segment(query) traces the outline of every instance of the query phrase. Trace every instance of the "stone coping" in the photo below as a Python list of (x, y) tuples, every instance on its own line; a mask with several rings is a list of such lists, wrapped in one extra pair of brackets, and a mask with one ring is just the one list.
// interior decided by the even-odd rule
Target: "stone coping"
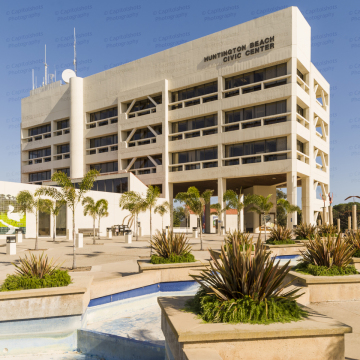
[(12, 291), (0, 292), (0, 301), (8, 300), (25, 299), (43, 297), (49, 297), (53, 296), (66, 295), (85, 294), (89, 289), (93, 279), (93, 276), (74, 276), (71, 273), (72, 283), (67, 286), (59, 287), (46, 288), (36, 289), (20, 290)]
[(209, 263), (207, 262), (202, 262), (198, 260), (194, 262), (179, 263), (161, 264), (152, 264), (151, 265), (150, 260), (137, 260), (138, 266), (139, 264), (139, 270), (141, 274), (143, 271), (156, 270), (172, 269), (181, 268), (188, 268), (201, 267), (205, 267), (203, 266)]
[(305, 247), (305, 245), (297, 243), (293, 244), (287, 244), (273, 245), (264, 243), (264, 246), (269, 248), (270, 249), (286, 248), (291, 247), (289, 248), (294, 247)]
[(309, 312), (309, 317), (301, 321), (288, 323), (284, 324), (280, 323), (275, 323), (267, 325), (241, 324), (210, 323), (205, 323), (193, 314), (182, 311), (187, 300), (192, 298), (188, 296), (180, 297), (159, 297), (158, 300), (159, 305), (178, 342), (185, 343), (221, 341), (252, 340), (278, 338), (285, 338), (336, 335), (340, 335), (353, 332), (351, 327), (324, 315), (318, 313), (307, 307), (302, 307)]
[(297, 281), (303, 284), (309, 285), (310, 284), (331, 284), (352, 283), (360, 283), (360, 273), (359, 275), (355, 275), (333, 276), (319, 276), (307, 275), (294, 271), (290, 271), (289, 274), (291, 277), (296, 278)]
[(360, 263), (360, 258), (358, 257), (352, 257), (352, 259), (351, 263)]

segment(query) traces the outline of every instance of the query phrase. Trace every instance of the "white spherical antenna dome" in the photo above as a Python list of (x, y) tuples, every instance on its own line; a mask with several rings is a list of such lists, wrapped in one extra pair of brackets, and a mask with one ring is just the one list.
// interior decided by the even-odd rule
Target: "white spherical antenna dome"
[(75, 77), (76, 77), (76, 75), (74, 71), (70, 69), (67, 69), (62, 72), (62, 78), (65, 83), (69, 83), (70, 78)]

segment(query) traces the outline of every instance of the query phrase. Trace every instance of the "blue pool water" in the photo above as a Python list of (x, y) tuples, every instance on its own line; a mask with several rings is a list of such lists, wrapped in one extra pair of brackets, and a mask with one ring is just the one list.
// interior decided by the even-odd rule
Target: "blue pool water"
[(280, 255), (275, 257), (275, 263), (278, 261), (280, 261), (280, 266), (285, 265), (290, 259), (290, 266), (294, 266), (297, 265), (302, 258), (302, 256), (300, 255)]

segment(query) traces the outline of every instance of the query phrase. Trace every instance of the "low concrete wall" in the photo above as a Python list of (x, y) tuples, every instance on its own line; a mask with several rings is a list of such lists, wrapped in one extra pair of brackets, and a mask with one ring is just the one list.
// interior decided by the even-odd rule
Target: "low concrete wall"
[(290, 271), (286, 279), (287, 280), (293, 280), (293, 285), (299, 285), (308, 289), (309, 295), (309, 303), (333, 301), (347, 301), (360, 300), (360, 275), (334, 276), (315, 276), (302, 274), (295, 271)]
[(78, 330), (77, 334), (78, 340), (78, 351), (82, 352), (82, 353), (100, 357), (109, 360), (133, 360), (137, 359), (146, 360), (164, 360), (165, 356), (165, 348), (162, 346), (153, 344), (146, 342), (123, 338), (118, 336), (85, 330)]
[(353, 256), (351, 263), (351, 265), (354, 265), (357, 270), (360, 271), (360, 258), (354, 258)]
[(204, 323), (193, 314), (182, 312), (186, 301), (191, 297), (168, 297), (158, 299), (162, 314), (161, 325), (166, 341), (167, 359), (182, 360), (188, 359), (184, 352), (206, 349), (212, 349), (221, 359), (239, 359), (239, 353), (242, 360), (263, 360), (266, 353), (266, 360), (283, 360), (287, 359), (296, 360), (344, 360), (344, 333), (352, 333), (352, 328), (331, 318), (319, 314), (308, 308), (304, 308), (309, 312), (309, 317), (301, 321), (284, 324), (278, 323), (267, 325)]
[(266, 250), (270, 250), (271, 251), (273, 256), (290, 255), (298, 255), (300, 254), (300, 250), (305, 250), (305, 245), (301, 244), (294, 244), (274, 245), (264, 244)]

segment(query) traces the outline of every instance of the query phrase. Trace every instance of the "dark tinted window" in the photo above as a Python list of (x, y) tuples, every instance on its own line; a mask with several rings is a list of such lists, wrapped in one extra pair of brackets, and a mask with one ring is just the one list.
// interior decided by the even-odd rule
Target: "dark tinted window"
[(114, 117), (118, 115), (118, 111), (117, 107), (113, 107), (113, 108), (108, 109), (95, 112), (90, 114), (90, 122), (97, 121), (97, 120), (106, 119), (112, 117)]
[(39, 135), (44, 133), (51, 132), (51, 124), (46, 124), (48, 125), (44, 125), (33, 128), (28, 130), (28, 136), (32, 136)]

